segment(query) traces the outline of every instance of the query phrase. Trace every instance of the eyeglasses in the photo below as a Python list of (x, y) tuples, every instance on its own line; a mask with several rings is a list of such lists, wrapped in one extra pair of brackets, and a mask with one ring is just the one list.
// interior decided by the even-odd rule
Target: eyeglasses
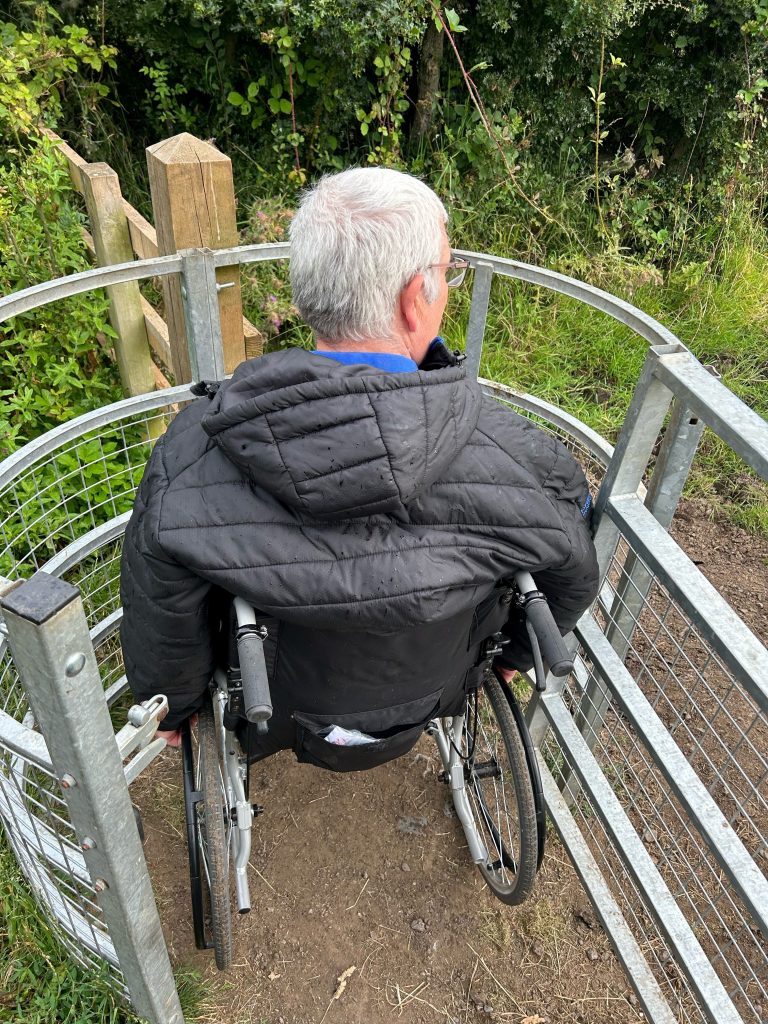
[(446, 286), (453, 288), (458, 287), (463, 283), (467, 269), (471, 266), (467, 260), (454, 260), (447, 263), (441, 263), (429, 265), (428, 269), (443, 269), (445, 273)]

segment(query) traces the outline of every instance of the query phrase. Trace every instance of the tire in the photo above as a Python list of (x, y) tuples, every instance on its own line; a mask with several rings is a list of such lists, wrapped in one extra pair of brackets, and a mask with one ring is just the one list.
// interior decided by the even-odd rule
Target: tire
[(482, 687), (469, 697), (460, 749), (464, 763), (465, 787), (478, 829), (489, 854), (487, 862), (477, 865), (491, 892), (507, 905), (521, 904), (532, 892), (538, 865), (538, 832), (535, 801), (523, 743), (507, 699), (498, 681), (490, 673), (485, 676)]
[(196, 805), (196, 833), (202, 864), (201, 879), (205, 893), (217, 969), (223, 970), (230, 966), (233, 958), (233, 945), (229, 875), (229, 861), (227, 817), (229, 810), (225, 799), (215, 723), (212, 707), (208, 703), (199, 713), (197, 732), (198, 739), (197, 786), (202, 798)]

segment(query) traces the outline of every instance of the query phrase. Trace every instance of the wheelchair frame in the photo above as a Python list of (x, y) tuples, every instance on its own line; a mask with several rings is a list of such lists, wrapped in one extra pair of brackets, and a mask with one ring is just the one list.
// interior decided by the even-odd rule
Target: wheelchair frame
[[(461, 714), (430, 720), (424, 731), (435, 740), (444, 767), (440, 779), (447, 785), (471, 856), (495, 896), (511, 906), (523, 902), (530, 894), (544, 854), (546, 823), (541, 781), (532, 743), (521, 709), (510, 687), (497, 671), (488, 669), (480, 687), (468, 696)], [(212, 714), (217, 762), (213, 777), (199, 767), (204, 754), (195, 755), (189, 722), (185, 723), (182, 736), (183, 772), (194, 933), (197, 948), (215, 950), (217, 968), (226, 970), (232, 959), (231, 912), (220, 905), (221, 893), (229, 894), (229, 865), (234, 869), (237, 910), (241, 915), (252, 909), (247, 874), (251, 845), (251, 826), (261, 808), (248, 800), (248, 763), (234, 731), (225, 727), (225, 713), (231, 693), (226, 672), (217, 668), (212, 683), (209, 706), (201, 714)], [(546, 688), (543, 659), (560, 674), (571, 670), (570, 657), (543, 598), (527, 572), (516, 575), (517, 603), (525, 612), (533, 649), (537, 690)], [(224, 856), (213, 856), (206, 817), (212, 813), (224, 817)], [(238, 624), (255, 621), (253, 610), (238, 598), (235, 603)], [(507, 763), (515, 803), (514, 820), (508, 806), (503, 762)], [(488, 659), (501, 650), (499, 645), (488, 650)], [(517, 825), (514, 840), (509, 825), (510, 819)], [(489, 786), (492, 792), (491, 805), (484, 794)], [(258, 718), (259, 728), (264, 731), (264, 717)], [(481, 717), (479, 702), (487, 700)], [(507, 827), (506, 840), (501, 831), (504, 822)], [(482, 759), (478, 761), (478, 733)], [(263, 658), (263, 643), (256, 648)], [(212, 784), (218, 792), (205, 791)]]

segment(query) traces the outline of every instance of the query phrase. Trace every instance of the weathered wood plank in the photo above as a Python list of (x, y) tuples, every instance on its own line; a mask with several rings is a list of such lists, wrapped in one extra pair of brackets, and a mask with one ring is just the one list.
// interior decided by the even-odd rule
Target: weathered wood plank
[[(159, 254), (164, 256), (191, 247), (228, 248), (238, 243), (231, 160), (211, 145), (186, 132), (147, 148), (147, 159)], [(245, 357), (245, 351), (239, 266), (217, 270), (217, 283), (233, 285), (219, 292), (219, 300), (225, 372), (230, 373)], [(172, 369), (177, 382), (189, 381), (190, 369), (179, 281), (164, 278), (165, 311), (172, 357)]]
[[(132, 261), (133, 253), (117, 174), (106, 163), (80, 165), (79, 171), (93, 235), (97, 265), (104, 266)], [(114, 344), (123, 390), (129, 396), (142, 394), (154, 389), (154, 377), (138, 282), (130, 282), (106, 288), (110, 303), (109, 315), (111, 324), (117, 335)]]

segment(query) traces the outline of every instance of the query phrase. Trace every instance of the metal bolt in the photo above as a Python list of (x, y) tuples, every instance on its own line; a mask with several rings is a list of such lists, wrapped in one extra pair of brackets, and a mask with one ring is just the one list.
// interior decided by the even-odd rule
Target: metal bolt
[(107, 881), (101, 878), (94, 879), (94, 889), (97, 893), (101, 892), (105, 890), (109, 887)]
[(182, 283), (180, 286), (180, 290), (183, 301), (187, 299), (187, 290), (186, 285)]
[(65, 674), (69, 677), (73, 677), (80, 673), (84, 667), (86, 662), (86, 658), (85, 654), (81, 652), (77, 652), (68, 659), (65, 666)]
[(96, 848), (96, 841), (91, 837), (87, 836), (82, 839), (81, 845), (81, 850), (88, 851)]
[(220, 284), (218, 282), (216, 285), (216, 291), (219, 292), (225, 289), (231, 288), (235, 286), (235, 281), (223, 283)]
[(60, 785), (65, 789), (73, 788), (77, 786), (77, 782), (75, 778), (70, 774), (65, 774), (60, 780)]

